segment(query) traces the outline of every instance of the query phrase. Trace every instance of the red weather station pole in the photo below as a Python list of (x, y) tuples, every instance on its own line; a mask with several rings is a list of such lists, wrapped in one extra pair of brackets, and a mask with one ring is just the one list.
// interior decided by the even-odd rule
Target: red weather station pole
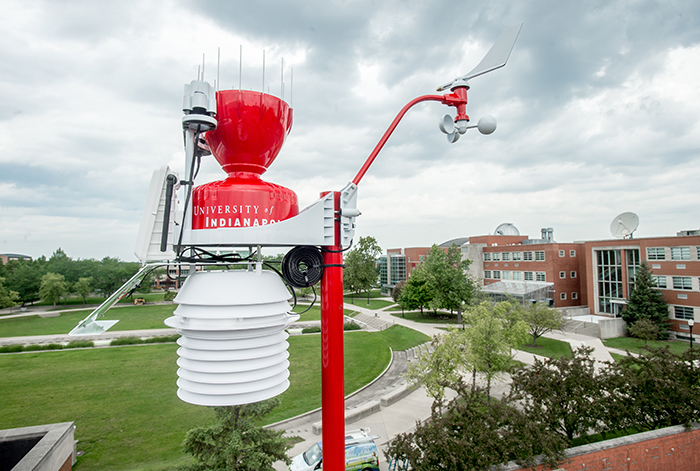
[[(326, 248), (323, 254), (324, 270), (321, 285), (322, 370), (322, 414), (323, 468), (329, 471), (345, 471), (345, 416), (344, 395), (343, 294), (343, 273), (342, 269), (343, 259), (340, 232), (340, 192), (334, 192), (334, 245)], [(457, 119), (469, 119), (466, 114), (467, 96), (467, 87), (457, 87), (452, 94), (440, 95), (427, 95), (416, 98), (405, 105), (395, 118), (351, 183), (357, 186), (407, 111), (416, 104), (426, 101), (437, 101), (457, 108)]]

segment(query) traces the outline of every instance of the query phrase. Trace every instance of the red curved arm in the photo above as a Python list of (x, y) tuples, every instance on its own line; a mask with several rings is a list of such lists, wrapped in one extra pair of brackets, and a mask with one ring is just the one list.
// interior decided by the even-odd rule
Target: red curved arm
[(404, 106), (398, 114), (371, 153), (360, 170), (351, 182), (357, 186), (397, 126), (408, 110), (417, 104), (426, 101), (438, 101), (444, 104), (457, 107), (458, 113), (458, 118), (469, 120), (466, 114), (467, 94), (467, 87), (459, 87), (454, 90), (454, 93), (443, 95), (428, 95), (417, 97)]

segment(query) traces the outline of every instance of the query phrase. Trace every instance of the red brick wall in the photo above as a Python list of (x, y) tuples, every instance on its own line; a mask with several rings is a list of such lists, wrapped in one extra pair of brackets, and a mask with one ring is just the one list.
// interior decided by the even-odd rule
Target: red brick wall
[[(560, 470), (567, 471), (577, 470), (596, 471), (647, 471), (656, 470), (691, 471), (700, 469), (700, 454), (698, 449), (700, 436), (700, 428), (686, 431), (681, 427), (675, 427), (665, 430), (680, 429), (679, 432), (652, 439), (633, 442), (635, 435), (605, 442), (574, 448), (567, 450), (571, 462), (560, 463)], [(531, 468), (516, 468), (508, 467), (508, 471), (525, 471)], [(625, 442), (619, 446), (605, 447), (605, 443), (618, 443)], [(541, 465), (537, 470), (544, 470)], [(648, 434), (638, 434), (642, 436)]]
[(58, 471), (71, 471), (72, 467), (72, 455), (69, 455), (65, 462), (63, 464), (59, 469)]

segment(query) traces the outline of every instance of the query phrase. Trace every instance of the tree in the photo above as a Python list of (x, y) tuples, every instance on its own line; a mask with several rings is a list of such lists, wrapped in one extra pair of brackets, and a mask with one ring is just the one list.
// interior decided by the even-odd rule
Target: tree
[(460, 470), (489, 470), (515, 460), (521, 465), (533, 466), (538, 455), (553, 469), (564, 456), (565, 442), (555, 434), (541, 428), (515, 407), (503, 401), (487, 404), (483, 391), (466, 392), (451, 402), (444, 415), (436, 413), (435, 407), (429, 420), (419, 423), (414, 432), (398, 434), (388, 445), (384, 456), (388, 459), (408, 460), (413, 471), (430, 471), (439, 469)]
[(377, 258), (382, 252), (381, 248), (374, 237), (368, 236), (366, 237), (361, 237), (355, 247), (347, 253), (344, 261), (345, 267), (343, 275), (343, 279), (344, 285), (356, 292), (366, 291), (368, 299), (367, 302), (369, 304), (369, 291), (376, 286), (379, 274), (376, 266)]
[(92, 284), (93, 280), (92, 277), (82, 277), (74, 284), (73, 288), (74, 292), (79, 295), (82, 299), (84, 304), (86, 304), (86, 300), (90, 293), (92, 288)]
[(676, 355), (667, 348), (648, 349), (648, 353), (637, 356), (627, 355), (610, 366), (610, 373), (606, 381), (606, 400), (602, 405), (607, 412), (605, 422), (609, 430), (617, 430), (633, 426), (639, 430), (650, 430), (675, 425), (689, 425), (700, 420), (700, 353), (697, 349), (687, 350), (681, 355)]
[(543, 362), (536, 359), (533, 366), (517, 370), (512, 377), (511, 390), (507, 399), (517, 401), (530, 419), (538, 422), (542, 426), (566, 439), (569, 446), (574, 437), (597, 428), (601, 417), (601, 401), (605, 396), (595, 368), (595, 360), (591, 357), (592, 347), (579, 347), (571, 358), (548, 359)]
[(15, 291), (11, 290), (5, 286), (5, 278), (0, 276), (0, 309), (2, 309), (15, 306), (19, 298), (19, 293)]
[(468, 362), (466, 356), (468, 351), (464, 331), (452, 329), (447, 333), (436, 338), (432, 345), (434, 351), (422, 354), (417, 361), (411, 362), (404, 376), (409, 384), (422, 385), (440, 408), (445, 396), (445, 388), (460, 392), (464, 387), (463, 378)]
[(433, 292), (429, 284), (429, 279), (424, 265), (420, 265), (414, 269), (408, 278), (399, 297), (399, 303), (401, 307), (407, 310), (411, 310), (420, 309), (422, 317), (425, 307), (429, 305), (433, 298)]
[(543, 335), (554, 330), (559, 330), (563, 326), (564, 322), (560, 312), (556, 309), (550, 308), (543, 303), (533, 303), (523, 313), (524, 320), (530, 325), (530, 333), (533, 337), (532, 346), (536, 346), (536, 340)]
[(39, 291), (40, 298), (44, 301), (53, 303), (54, 308), (57, 302), (68, 293), (68, 288), (63, 275), (54, 273), (47, 273), (41, 277), (41, 285)]
[(7, 286), (10, 290), (15, 291), (19, 294), (19, 300), (23, 305), (40, 299), (39, 292), (42, 277), (46, 272), (46, 261), (43, 257), (36, 260), (13, 260), (8, 262), (6, 266), (6, 280)]
[(471, 262), (470, 260), (462, 260), (461, 249), (455, 243), (446, 251), (434, 244), (428, 252), (426, 259), (422, 265), (426, 271), (430, 289), (434, 292), (430, 304), (434, 311), (438, 309), (446, 309), (458, 312), (458, 323), (462, 322), (462, 311), (463, 305), (469, 303), (473, 298), (478, 289), (475, 282), (467, 276), (466, 272)]
[(487, 383), (486, 391), (489, 395), (492, 381), (510, 369), (513, 356), (513, 349), (517, 349), (527, 341), (529, 326), (522, 319), (522, 306), (505, 301), (493, 305), (485, 301), (479, 305), (469, 309), (467, 317), (469, 328), (464, 331), (468, 344), (468, 358), (473, 374), (473, 385), (475, 385), (476, 373), (481, 373), (486, 377)]
[(272, 464), (277, 461), (291, 462), (285, 452), (292, 447), (282, 436), (284, 431), (265, 429), (258, 425), (259, 420), (280, 403), (280, 398), (274, 398), (266, 401), (249, 404), (214, 408), (217, 420), (216, 425), (195, 428), (187, 432), (183, 445), (186, 452), (194, 456), (199, 463), (181, 468), (188, 471), (211, 470), (242, 471), (274, 470)]
[(626, 307), (620, 314), (629, 326), (641, 319), (648, 319), (658, 326), (662, 334), (667, 330), (669, 321), (669, 314), (667, 304), (663, 298), (663, 294), (659, 290), (655, 289), (655, 283), (651, 276), (652, 273), (647, 262), (642, 262), (639, 269), (635, 273), (635, 287), (630, 294), (627, 303)]

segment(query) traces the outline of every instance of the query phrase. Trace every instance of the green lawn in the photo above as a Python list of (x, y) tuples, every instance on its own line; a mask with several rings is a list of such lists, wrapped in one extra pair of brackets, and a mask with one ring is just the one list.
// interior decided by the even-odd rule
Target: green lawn
[[(619, 337), (603, 340), (603, 342), (607, 347), (616, 348), (623, 350), (628, 350), (631, 352), (640, 354), (645, 352), (644, 347), (646, 343), (642, 340), (630, 337)], [(676, 354), (680, 354), (687, 350), (690, 346), (690, 342), (674, 341), (647, 341), (649, 347), (658, 348), (663, 348), (668, 346), (671, 351)], [(696, 344), (696, 348), (700, 346)]]
[(544, 337), (539, 337), (536, 343), (537, 347), (532, 347), (532, 336), (530, 336), (527, 344), (519, 349), (534, 354), (551, 358), (572, 357), (573, 355), (570, 344), (566, 342), (561, 341)]
[[(180, 401), (176, 396), (177, 345), (171, 344), (0, 355), (0, 429), (70, 421), (76, 421), (78, 448), (86, 453), (78, 459), (75, 471), (102, 470), (122, 470), (161, 471), (186, 462), (188, 457), (182, 454), (180, 446), (186, 430), (213, 422), (213, 413), (209, 408), (194, 406)], [(403, 350), (429, 340), (425, 335), (399, 325), (381, 332), (354, 332), (345, 336), (346, 394), (358, 389), (384, 371), (390, 357), (389, 348)], [(282, 396), (282, 405), (267, 418), (268, 424), (320, 407), (320, 336), (290, 336), (290, 388)]]
[[(360, 293), (362, 294), (345, 292), (344, 295), (345, 298), (348, 299), (352, 297), (357, 298), (361, 298), (366, 299), (368, 296), (366, 292)], [(369, 298), (376, 298), (387, 297), (383, 295), (382, 296), (380, 289), (373, 289), (375, 290), (370, 290), (369, 294)]]
[(413, 311), (401, 313), (402, 312), (392, 312), (391, 316), (408, 319), (412, 321), (421, 323), (444, 324), (457, 324), (457, 314), (452, 314), (445, 312), (438, 311), (437, 317), (434, 317), (433, 311), (425, 310), (422, 316), (420, 311)]
[[(297, 322), (312, 321), (321, 321), (321, 314), (320, 303), (317, 303), (306, 312), (302, 314), (300, 320)], [(300, 313), (308, 309), (310, 305), (306, 304), (297, 304), (293, 310), (293, 312)], [(348, 309), (344, 309), (344, 314), (349, 316), (352, 315), (354, 311)]]
[(368, 309), (375, 310), (380, 310), (395, 303), (393, 301), (389, 301), (378, 299), (370, 299), (368, 305), (368, 300), (365, 298), (355, 298), (353, 299), (347, 296), (343, 299), (345, 303)]
[[(78, 310), (67, 313), (61, 313), (59, 317), (49, 317), (31, 316), (12, 318), (0, 318), (0, 337), (9, 337), (58, 334), (67, 334), (82, 320), (89, 315), (92, 310)], [(161, 305), (129, 306), (114, 308), (108, 311), (105, 316), (104, 320), (121, 320), (111, 329), (116, 331), (127, 330), (154, 329), (167, 328), (163, 323), (165, 319), (171, 316), (176, 306), (175, 304), (163, 304)]]

